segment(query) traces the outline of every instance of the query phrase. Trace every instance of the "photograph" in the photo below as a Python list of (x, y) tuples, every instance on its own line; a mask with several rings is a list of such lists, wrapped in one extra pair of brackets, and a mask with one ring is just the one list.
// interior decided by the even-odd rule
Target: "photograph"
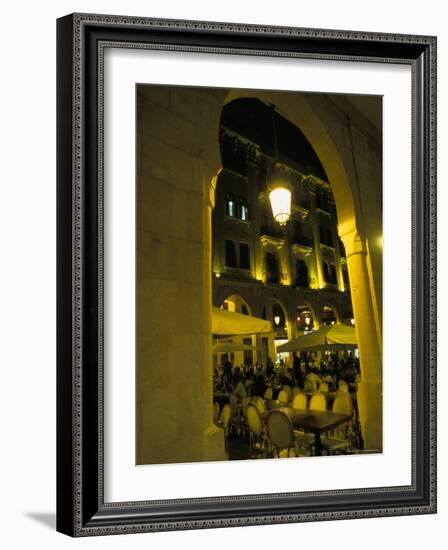
[(431, 35), (268, 25), (81, 13), (57, 19), (58, 264), (57, 531), (76, 537), (171, 530), (202, 529), (436, 513), (436, 340), (435, 335), (436, 37)]
[(382, 425), (382, 130), (383, 96), (140, 84), (136, 86), (136, 465), (287, 458), (298, 459), (383, 452)]
[(447, 537), (448, 485), (443, 463), (448, 447), (444, 431), (448, 417), (448, 369), (443, 367), (443, 316), (448, 304), (448, 256), (442, 251), (448, 220), (442, 209), (448, 201), (448, 107), (448, 36), (445, 4), (432, 0), (418, 5), (379, 0), (362, 6), (358, 0), (307, 2), (241, 2), (104, 0), (39, 2), (5, 3), (2, 32), (4, 85), (0, 87), (4, 154), (0, 164), (2, 188), (2, 370), (1, 542), (5, 550), (116, 550), (233, 550), (280, 546), (387, 549), (396, 541), (403, 550), (433, 549)]

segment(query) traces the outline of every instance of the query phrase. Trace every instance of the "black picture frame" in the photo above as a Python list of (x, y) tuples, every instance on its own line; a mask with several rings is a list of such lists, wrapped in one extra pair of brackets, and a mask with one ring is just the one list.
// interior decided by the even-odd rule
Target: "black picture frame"
[[(436, 513), (436, 37), (235, 24), (87, 14), (73, 14), (57, 20), (57, 291), (58, 295), (57, 318), (57, 530), (70, 536), (80, 536), (341, 519)], [(411, 486), (283, 494), (249, 495), (156, 502), (130, 502), (104, 503), (102, 472), (102, 405), (103, 401), (102, 324), (103, 320), (102, 289), (102, 209), (103, 191), (98, 177), (102, 164), (102, 121), (97, 108), (102, 99), (100, 59), (103, 42), (114, 42), (123, 47), (136, 47), (140, 44), (155, 44), (159, 48), (205, 51), (306, 57), (310, 58), (408, 64), (412, 69), (412, 136), (413, 244), (412, 273), (413, 305), (412, 339), (413, 403), (412, 482)]]

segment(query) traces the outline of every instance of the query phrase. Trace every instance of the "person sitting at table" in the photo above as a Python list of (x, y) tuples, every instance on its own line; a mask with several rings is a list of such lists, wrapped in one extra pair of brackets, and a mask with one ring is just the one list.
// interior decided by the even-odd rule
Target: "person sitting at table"
[(246, 389), (247, 395), (250, 396), (252, 395), (252, 389), (254, 382), (255, 378), (254, 367), (250, 366), (247, 370), (245, 374), (244, 380), (244, 384)]
[(325, 382), (330, 385), (333, 385), (333, 376), (330, 374), (329, 369), (328, 367), (323, 367), (321, 370), (321, 378), (323, 382)]
[(240, 401), (247, 396), (246, 388), (243, 382), (241, 371), (239, 367), (235, 367), (232, 382), (233, 387), (232, 394)]
[(223, 368), (222, 385), (223, 389), (226, 393), (231, 391), (232, 383), (232, 364), (227, 358), (226, 360)]
[(272, 360), (269, 356), (267, 363), (266, 370), (266, 377), (269, 378), (271, 377), (274, 372), (274, 365)]
[(254, 382), (252, 386), (252, 397), (258, 396), (260, 397), (264, 397), (264, 395), (268, 386), (266, 385), (264, 376), (260, 373), (255, 376)]
[(304, 380), (309, 383), (307, 385), (311, 386), (312, 385), (314, 390), (315, 389), (317, 388), (318, 384), (320, 384), (322, 380), (320, 376), (319, 375), (319, 370), (315, 367), (311, 368), (308, 368), (308, 371)]
[(302, 373), (301, 365), (301, 361), (299, 357), (297, 356), (296, 352), (293, 352), (293, 368), (292, 366), (293, 371), (294, 385), (299, 388), (303, 390), (304, 384), (304, 379)]
[(291, 390), (294, 386), (294, 382), (293, 380), (292, 369), (288, 368), (286, 372), (283, 376), (280, 376), (280, 384), (283, 386), (287, 386), (291, 388)]

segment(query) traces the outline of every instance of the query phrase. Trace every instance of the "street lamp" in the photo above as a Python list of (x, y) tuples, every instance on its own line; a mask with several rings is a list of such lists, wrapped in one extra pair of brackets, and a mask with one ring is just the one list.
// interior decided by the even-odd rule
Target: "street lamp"
[(289, 220), (291, 212), (291, 191), (285, 187), (279, 186), (270, 191), (269, 196), (270, 201), (274, 219), (281, 225), (286, 225), (286, 222)]
[(280, 317), (281, 316), (278, 315), (274, 316), (274, 322), (276, 326), (279, 326), (280, 322)]
[(355, 319), (353, 318), (352, 317), (350, 321), (352, 326), (356, 325), (355, 324)]
[(272, 121), (273, 132), (274, 152), (275, 157), (274, 168), (271, 172), (268, 184), (269, 196), (274, 219), (281, 225), (286, 225), (286, 222), (290, 219), (291, 211), (291, 193), (290, 186), (286, 183), (277, 170), (276, 164), (279, 158), (278, 151), (278, 147), (276, 127), (275, 110), (274, 105), (271, 105)]

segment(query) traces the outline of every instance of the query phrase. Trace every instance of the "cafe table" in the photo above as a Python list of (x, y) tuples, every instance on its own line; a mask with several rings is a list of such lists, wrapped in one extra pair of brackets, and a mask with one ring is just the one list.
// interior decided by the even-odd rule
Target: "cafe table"
[(315, 437), (315, 450), (316, 456), (322, 456), (322, 447), (321, 434), (331, 430), (352, 419), (352, 414), (346, 414), (334, 413), (330, 411), (322, 411), (295, 409), (291, 407), (280, 406), (279, 402), (275, 400), (268, 400), (267, 409), (271, 410), (278, 409), (288, 415), (295, 429), (301, 429), (313, 433)]

